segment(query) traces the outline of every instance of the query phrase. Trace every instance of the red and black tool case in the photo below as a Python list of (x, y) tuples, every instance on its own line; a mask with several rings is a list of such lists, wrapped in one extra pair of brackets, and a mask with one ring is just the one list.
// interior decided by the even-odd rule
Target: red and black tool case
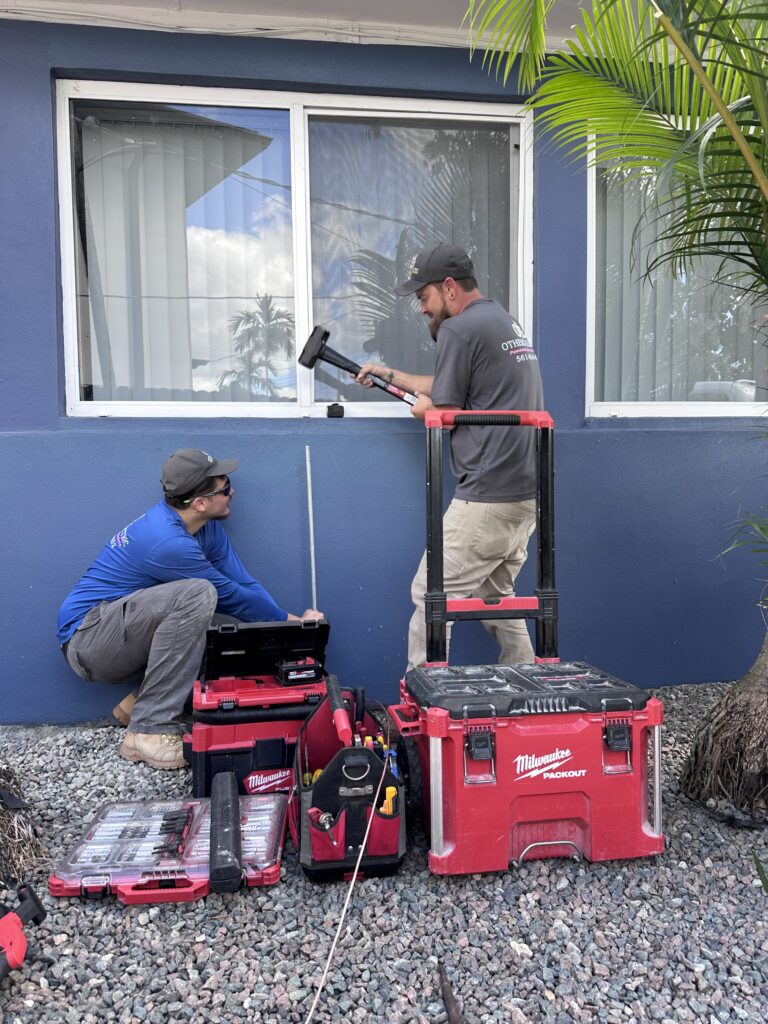
[(644, 692), (580, 662), (507, 666), (428, 667), (411, 670), (402, 682), (403, 703), (390, 709), (404, 738), (415, 739), (423, 790), (424, 819), (430, 837), (429, 868), (436, 875), (506, 870), (510, 863), (545, 857), (582, 857), (591, 861), (639, 857), (661, 853), (665, 843), (661, 832), (660, 753), (661, 703)]
[(241, 794), (289, 791), (293, 783), (294, 749), (300, 725), (326, 693), (324, 661), (330, 626), (328, 621), (226, 624), (208, 630), (205, 658), (200, 678), (193, 687), (193, 724), (185, 739), (186, 756), (192, 767), (194, 797), (209, 796), (213, 777), (220, 772), (235, 772)]
[[(410, 780), (421, 776), (425, 822), (430, 837), (429, 868), (437, 875), (505, 870), (510, 863), (533, 858), (571, 856), (600, 860), (647, 856), (662, 852), (660, 767), (662, 707), (658, 699), (587, 664), (559, 661), (557, 636), (558, 596), (555, 588), (553, 422), (545, 411), (428, 411), (425, 418), (427, 430), (427, 665), (409, 671), (401, 684), (401, 704), (388, 709), (411, 756)], [(537, 584), (533, 597), (506, 596), (490, 603), (476, 597), (449, 598), (444, 590), (442, 512), (442, 438), (444, 429), (465, 426), (536, 430), (537, 486)], [(452, 667), (447, 664), (446, 624), (449, 620), (509, 618), (534, 619), (536, 656), (533, 664)]]
[(101, 897), (113, 894), (124, 904), (192, 901), (208, 895), (211, 891), (231, 893), (243, 888), (271, 885), (278, 881), (286, 823), (287, 795), (279, 793), (240, 797), (231, 772), (218, 775), (210, 798), (119, 802), (102, 805), (79, 839), (55, 867), (49, 879), (49, 892), (56, 897)]
[(334, 678), (328, 677), (328, 695), (312, 712), (300, 728), (296, 750), (295, 774), (297, 782), (289, 807), (289, 824), (304, 873), (314, 881), (333, 881), (350, 877), (357, 863), (363, 842), (365, 846), (360, 865), (360, 875), (365, 877), (392, 875), (399, 869), (406, 852), (406, 827), (403, 783), (394, 757), (390, 753), (380, 726), (366, 710), (362, 690), (340, 690)]

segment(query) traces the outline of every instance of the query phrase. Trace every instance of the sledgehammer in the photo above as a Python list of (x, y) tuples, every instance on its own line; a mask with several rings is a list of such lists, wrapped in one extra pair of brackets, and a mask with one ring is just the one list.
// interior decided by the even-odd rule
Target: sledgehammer
[[(338, 353), (326, 344), (331, 332), (321, 326), (315, 326), (307, 341), (299, 358), (300, 365), (312, 370), (318, 361), (326, 362), (355, 375), (359, 374), (361, 366)], [(373, 374), (369, 374), (367, 378), (374, 386), (383, 390), (410, 405), (415, 405), (418, 400), (416, 396), (411, 393), (401, 389)]]

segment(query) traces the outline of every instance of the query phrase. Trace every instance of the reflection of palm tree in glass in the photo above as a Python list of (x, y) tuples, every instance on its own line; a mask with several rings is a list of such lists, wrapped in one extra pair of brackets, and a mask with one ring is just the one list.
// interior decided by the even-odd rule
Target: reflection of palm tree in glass
[(218, 379), (218, 387), (233, 386), (243, 389), (250, 396), (264, 396), (270, 399), (278, 398), (280, 389), (270, 378), (276, 377), (277, 370), (274, 360), (278, 356), (290, 357), (294, 350), (295, 324), (293, 315), (275, 304), (271, 294), (256, 296), (256, 308), (252, 310), (243, 310), (229, 318), (229, 329), (234, 338), (234, 350), (238, 358), (238, 366), (224, 372)]
[[(509, 218), (509, 189), (507, 179), (496, 170), (509, 162), (510, 140), (508, 130), (487, 132), (464, 128), (435, 130), (426, 138), (422, 152), (429, 169), (422, 191), (414, 198), (412, 223), (401, 230), (393, 259), (370, 249), (356, 251), (350, 258), (352, 284), (357, 294), (357, 315), (362, 330), (370, 336), (362, 347), (373, 357), (397, 366), (407, 363), (417, 372), (432, 373), (435, 348), (415, 304), (395, 297), (394, 286), (408, 277), (413, 258), (422, 247), (438, 240), (456, 241), (471, 252), (483, 290), (506, 305), (508, 301), (509, 273), (508, 250)], [(504, 184), (491, 187), (491, 181), (497, 179)], [(483, 179), (481, 164), (486, 168), (487, 180)]]

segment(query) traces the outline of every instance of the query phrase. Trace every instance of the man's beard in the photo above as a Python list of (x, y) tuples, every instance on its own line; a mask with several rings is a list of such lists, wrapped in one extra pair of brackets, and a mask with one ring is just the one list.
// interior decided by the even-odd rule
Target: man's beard
[(436, 315), (430, 318), (428, 325), (428, 330), (433, 342), (437, 342), (437, 335), (440, 327), (443, 322), (451, 316), (444, 308)]

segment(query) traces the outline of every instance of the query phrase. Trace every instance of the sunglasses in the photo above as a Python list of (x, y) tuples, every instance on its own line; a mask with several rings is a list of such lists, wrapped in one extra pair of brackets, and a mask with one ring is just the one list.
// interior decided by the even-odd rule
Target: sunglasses
[(195, 498), (186, 499), (183, 504), (189, 504), (197, 498), (211, 497), (220, 494), (228, 497), (231, 492), (232, 486), (231, 482), (227, 477), (227, 482), (223, 487), (207, 493), (195, 496)]

